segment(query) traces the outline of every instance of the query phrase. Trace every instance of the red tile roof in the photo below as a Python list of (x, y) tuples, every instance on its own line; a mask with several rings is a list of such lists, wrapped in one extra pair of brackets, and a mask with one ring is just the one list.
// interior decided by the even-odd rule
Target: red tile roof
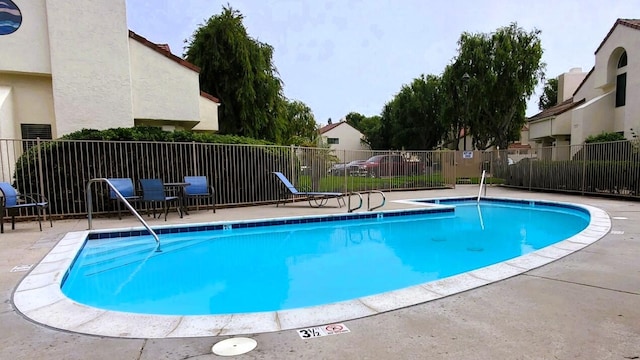
[(323, 127), (318, 130), (319, 133), (322, 134), (337, 127), (337, 126), (347, 122), (339, 122), (337, 123), (329, 124)]
[[(200, 73), (200, 68), (192, 64), (181, 58), (172, 54), (169, 50), (168, 45), (164, 44), (159, 45), (154, 43), (130, 30), (129, 31), (129, 37), (133, 39), (164, 56), (196, 72)], [(164, 45), (167, 45), (165, 50)]]
[(203, 91), (200, 91), (200, 95), (214, 102), (219, 103), (220, 103), (220, 100), (218, 98)]
[(585, 102), (585, 98), (580, 100), (581, 101), (573, 102), (573, 97), (572, 97), (548, 109), (546, 109), (539, 113), (534, 115), (526, 120), (529, 122), (546, 118), (556, 116), (565, 112)]
[(170, 44), (157, 44), (157, 47), (164, 51), (171, 53), (171, 51), (169, 45)]
[(512, 143), (508, 145), (508, 149), (531, 149), (531, 146), (528, 144), (524, 145), (521, 143), (519, 142), (515, 142), (517, 143)]
[(619, 25), (625, 26), (638, 30), (640, 30), (640, 19), (618, 19), (598, 47), (595, 52), (596, 55), (598, 52), (613, 32), (615, 28)]

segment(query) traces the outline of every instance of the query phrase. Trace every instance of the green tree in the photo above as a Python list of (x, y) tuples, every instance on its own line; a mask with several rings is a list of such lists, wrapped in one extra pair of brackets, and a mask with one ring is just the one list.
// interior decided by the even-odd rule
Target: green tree
[(200, 89), (217, 97), (221, 100), (219, 125), (221, 133), (250, 137), (278, 142), (282, 142), (282, 134), (286, 126), (284, 118), (285, 103), (282, 87), (282, 82), (272, 61), (273, 49), (270, 45), (257, 41), (249, 36), (243, 23), (243, 15), (229, 6), (223, 6), (222, 13), (211, 17), (195, 31), (189, 40), (184, 56), (186, 60), (200, 67)]
[(381, 144), (382, 140), (381, 125), (381, 116), (375, 115), (376, 116), (366, 117), (360, 121), (359, 126), (359, 130), (364, 136), (363, 141), (373, 149), (381, 149), (383, 148)]
[(433, 149), (438, 145), (446, 130), (441, 114), (441, 94), (440, 90), (441, 78), (433, 75), (423, 76), (414, 79), (410, 85), (404, 85), (398, 94), (384, 106), (381, 119), (381, 130), (383, 138), (379, 145), (386, 145), (392, 149)]
[[(526, 101), (533, 93), (536, 85), (544, 76), (544, 65), (541, 61), (543, 51), (539, 37), (540, 31), (535, 29), (529, 33), (513, 23), (507, 27), (503, 27), (490, 34), (477, 34), (463, 33), (458, 41), (459, 49), (453, 66), (458, 71), (469, 75), (466, 103), (453, 105), (458, 106), (463, 105), (465, 122), (474, 140), (474, 146), (479, 149), (485, 149), (491, 146), (498, 146), (505, 150), (510, 142), (516, 140), (525, 121)], [(462, 81), (453, 77), (448, 81)]]
[[(446, 130), (442, 139), (442, 147), (459, 150), (459, 140), (462, 129), (468, 124), (468, 107), (469, 103), (468, 98), (468, 91), (470, 76), (462, 70), (461, 63), (453, 63), (445, 68), (442, 77), (441, 93), (442, 117), (441, 121), (443, 122)], [(466, 74), (469, 80), (464, 80)]]
[(313, 113), (307, 105), (300, 101), (295, 100), (286, 102), (286, 110), (285, 119), (287, 124), (283, 139), (284, 139), (283, 143), (288, 145), (311, 146), (317, 146), (318, 128)]
[(539, 110), (545, 110), (551, 108), (557, 104), (558, 96), (558, 78), (552, 78), (547, 81), (544, 86), (542, 95), (540, 96), (538, 104)]
[(361, 132), (363, 131), (360, 127), (360, 123), (367, 117), (365, 115), (355, 112), (350, 112), (350, 113), (346, 115), (345, 119), (347, 124), (348, 124)]

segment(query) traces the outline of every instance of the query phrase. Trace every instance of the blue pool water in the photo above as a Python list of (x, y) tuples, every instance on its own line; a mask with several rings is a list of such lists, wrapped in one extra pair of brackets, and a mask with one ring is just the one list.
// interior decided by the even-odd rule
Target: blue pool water
[(450, 276), (504, 261), (547, 246), (567, 238), (583, 230), (589, 224), (589, 214), (584, 210), (576, 207), (528, 202), (519, 203), (486, 201), (479, 206), (473, 201), (445, 201), (456, 207), (431, 213), (426, 210), (375, 214), (344, 216), (328, 216), (291, 221), (276, 221), (216, 226), (217, 230), (168, 233), (185, 229), (168, 230), (161, 237), (163, 252), (155, 252), (155, 243), (150, 236), (113, 234), (96, 237), (117, 237), (88, 240), (68, 272), (62, 286), (63, 293), (77, 302), (104, 309), (138, 313), (176, 315), (204, 315), (271, 311), (311, 306), (347, 300), (398, 289)]

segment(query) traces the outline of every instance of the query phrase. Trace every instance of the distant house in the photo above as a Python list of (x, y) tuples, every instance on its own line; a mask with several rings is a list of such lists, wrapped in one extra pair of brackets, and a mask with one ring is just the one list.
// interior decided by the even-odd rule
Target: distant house
[[(586, 74), (579, 69), (574, 69), (558, 77), (558, 104), (529, 118), (529, 139), (535, 148), (582, 144), (587, 137), (605, 132), (617, 132), (630, 139), (640, 126), (640, 102), (635, 100), (640, 98), (640, 19), (618, 19), (595, 51), (595, 66)], [(568, 159), (572, 152), (568, 147), (546, 153), (553, 159)]]
[(342, 162), (347, 162), (359, 159), (363, 159), (362, 155), (352, 151), (355, 150), (370, 150), (370, 147), (363, 141), (364, 135), (345, 121), (340, 121), (340, 122), (324, 126), (318, 130), (324, 144), (328, 144), (331, 149), (335, 150), (335, 154), (339, 157)]
[(14, 21), (10, 32), (0, 29), (0, 64), (0, 137), (13, 139), (54, 138), (85, 128), (101, 129), (145, 125), (161, 127), (166, 130), (183, 129), (211, 132), (218, 131), (218, 99), (201, 91), (199, 87), (199, 68), (172, 54), (167, 44), (156, 44), (127, 29), (125, 0), (79, 2), (70, 0), (14, 0), (16, 7), (9, 10)]

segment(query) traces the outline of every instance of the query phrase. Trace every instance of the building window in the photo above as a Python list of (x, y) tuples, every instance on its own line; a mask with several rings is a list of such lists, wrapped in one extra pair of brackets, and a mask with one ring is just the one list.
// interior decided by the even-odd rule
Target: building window
[(625, 106), (626, 100), (626, 72), (622, 68), (627, 66), (627, 52), (623, 52), (618, 61), (617, 67), (619, 70), (616, 79), (616, 102), (615, 106), (620, 107)]
[(37, 143), (36, 139), (40, 138), (41, 139), (48, 140), (52, 139), (51, 125), (47, 124), (21, 124), (21, 130), (23, 142), (23, 149), (25, 152), (30, 148), (36, 145)]
[(622, 73), (622, 74), (617, 75), (616, 82), (616, 107), (620, 107), (625, 106), (626, 94), (626, 73)]
[(327, 143), (331, 145), (332, 144), (339, 144), (339, 138), (327, 138)]
[(621, 68), (627, 66), (627, 55), (626, 50), (620, 57), (619, 59), (617, 68)]

